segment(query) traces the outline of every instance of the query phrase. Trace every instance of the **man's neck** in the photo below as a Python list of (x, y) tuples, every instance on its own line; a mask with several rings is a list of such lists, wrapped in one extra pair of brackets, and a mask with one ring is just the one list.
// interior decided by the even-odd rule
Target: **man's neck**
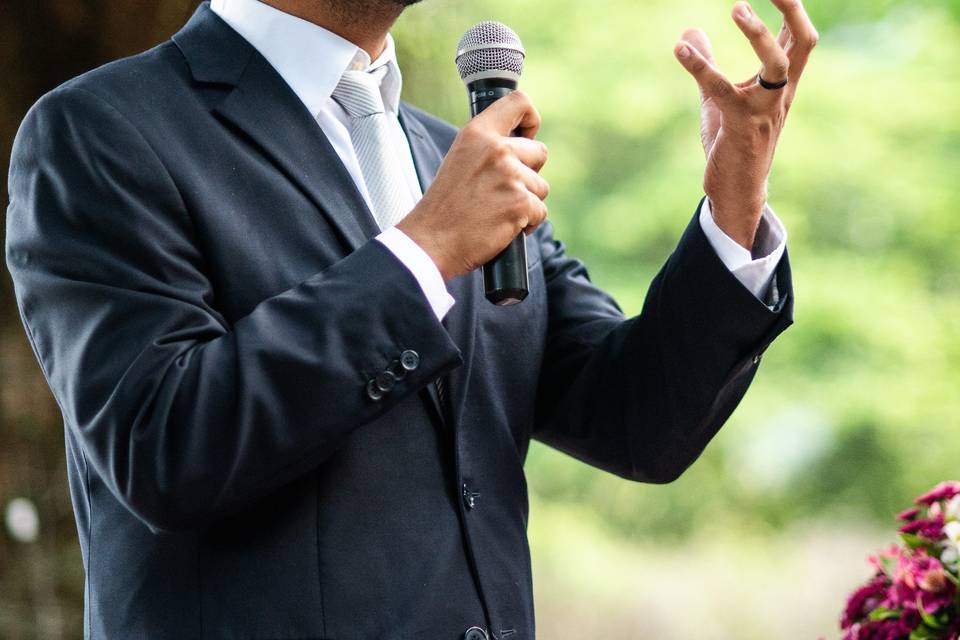
[(368, 53), (371, 60), (376, 60), (385, 48), (387, 34), (403, 10), (403, 5), (387, 0), (259, 0), (262, 2), (284, 12), (320, 26), (353, 43)]

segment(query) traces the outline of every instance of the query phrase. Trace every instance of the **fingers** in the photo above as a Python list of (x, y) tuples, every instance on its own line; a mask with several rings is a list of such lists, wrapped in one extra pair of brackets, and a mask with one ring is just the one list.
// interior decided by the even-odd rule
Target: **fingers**
[(530, 194), (529, 216), (526, 225), (523, 230), (525, 234), (530, 235), (546, 220), (548, 213), (548, 209), (545, 203), (535, 195)]
[(514, 134), (527, 138), (534, 138), (539, 129), (541, 121), (540, 115), (528, 95), (521, 91), (516, 91), (496, 101), (473, 120), (489, 125), (502, 136), (508, 136)]
[(525, 166), (521, 167), (520, 177), (526, 189), (540, 200), (544, 200), (548, 197), (550, 190), (549, 183), (535, 171)]
[(781, 29), (778, 35), (777, 40), (778, 44), (786, 51), (788, 45), (791, 39), (791, 35), (789, 29), (785, 23), (781, 24)]
[(675, 46), (675, 55), (680, 62), (694, 78), (700, 87), (702, 94), (719, 102), (723, 102), (734, 96), (739, 90), (714, 65), (710, 63), (698, 49), (686, 41), (682, 41)]
[[(696, 28), (686, 29), (682, 36), (681, 40), (693, 46), (711, 65), (716, 66), (711, 43), (707, 35), (702, 29)], [(705, 101), (706, 97), (701, 89), (701, 101)]]
[(540, 171), (546, 163), (548, 157), (548, 153), (546, 145), (539, 141), (520, 137), (511, 137), (505, 139), (505, 144), (512, 150), (514, 154), (522, 163), (536, 172)]
[(772, 0), (773, 4), (783, 13), (785, 27), (788, 32), (789, 44), (787, 48), (787, 54), (790, 61), (791, 69), (790, 76), (792, 80), (798, 79), (806, 65), (810, 54), (818, 42), (819, 36), (803, 5), (801, 0)]
[(696, 28), (686, 29), (682, 36), (681, 40), (691, 45), (698, 50), (709, 63), (715, 66), (715, 62), (712, 49), (712, 45), (706, 33), (701, 29)]
[(787, 55), (782, 47), (777, 43), (772, 34), (760, 18), (755, 13), (747, 2), (738, 2), (733, 9), (733, 18), (741, 30), (745, 34), (763, 65), (761, 75), (765, 81), (776, 83), (788, 79), (789, 63)]
[(549, 183), (535, 171), (527, 166), (520, 165), (520, 178), (527, 192), (528, 202), (525, 208), (527, 215), (523, 232), (529, 235), (534, 232), (539, 225), (543, 223), (546, 218), (548, 210), (544, 200), (548, 197), (550, 190)]

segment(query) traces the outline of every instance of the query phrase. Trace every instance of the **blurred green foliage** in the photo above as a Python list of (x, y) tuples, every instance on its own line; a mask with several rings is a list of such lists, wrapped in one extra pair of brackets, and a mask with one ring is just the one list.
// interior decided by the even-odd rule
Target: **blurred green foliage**
[[(892, 532), (891, 516), (922, 490), (944, 478), (960, 478), (960, 173), (960, 0), (807, 0), (821, 36), (781, 141), (770, 185), (770, 203), (788, 227), (797, 301), (796, 324), (771, 347), (744, 402), (701, 459), (675, 484), (660, 487), (628, 483), (534, 444), (526, 461), (532, 500), (530, 529), (542, 637), (669, 638), (802, 638), (829, 631), (842, 604), (842, 591), (866, 570), (861, 561), (882, 530)], [(739, 81), (756, 73), (756, 59), (729, 17), (730, 0), (609, 0), (601, 4), (562, 0), (427, 0), (407, 11), (395, 30), (407, 100), (460, 124), (467, 118), (465, 96), (451, 59), (463, 29), (482, 19), (499, 19), (518, 31), (529, 53), (523, 84), (543, 114), (542, 138), (550, 146), (551, 218), (570, 252), (586, 260), (594, 280), (615, 294), (627, 313), (639, 312), (647, 285), (676, 243), (702, 194), (697, 87), (673, 58), (672, 47), (686, 26), (703, 26), (713, 39), (720, 66)], [(78, 637), (82, 581), (63, 468), (62, 428), (22, 334), (5, 279), (0, 292), (0, 509), (14, 496), (30, 496), (41, 510), (41, 540), (28, 550), (0, 531), (0, 638)], [(171, 34), (192, 11), (191, 0), (153, 0), (123, 6), (95, 0), (73, 3), (44, 0), (0, 5), (0, 64), (7, 90), (0, 99), (0, 148), (6, 157), (16, 124), (38, 95), (85, 68), (147, 47)], [(797, 622), (779, 628), (773, 597), (796, 600)], [(653, 603), (667, 592), (679, 599), (658, 627)], [(771, 5), (758, 0), (756, 9), (775, 30), (778, 16)], [(744, 625), (747, 616), (768, 619), (769, 625)], [(701, 616), (687, 617), (687, 597)]]

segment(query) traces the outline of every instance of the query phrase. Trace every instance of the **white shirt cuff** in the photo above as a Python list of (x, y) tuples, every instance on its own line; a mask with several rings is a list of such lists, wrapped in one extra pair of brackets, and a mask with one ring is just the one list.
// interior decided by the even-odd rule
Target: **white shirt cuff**
[(391, 227), (379, 234), (376, 238), (403, 263), (416, 279), (438, 320), (442, 321), (456, 301), (447, 291), (445, 283), (439, 270), (433, 261), (423, 249), (407, 235), (395, 227)]
[(756, 236), (753, 252), (749, 251), (731, 238), (719, 228), (714, 219), (709, 198), (705, 198), (700, 212), (699, 219), (703, 232), (721, 260), (736, 278), (759, 299), (772, 306), (778, 302), (778, 294), (774, 290), (769, 297), (768, 292), (776, 270), (786, 248), (787, 234), (784, 225), (769, 206), (765, 205)]

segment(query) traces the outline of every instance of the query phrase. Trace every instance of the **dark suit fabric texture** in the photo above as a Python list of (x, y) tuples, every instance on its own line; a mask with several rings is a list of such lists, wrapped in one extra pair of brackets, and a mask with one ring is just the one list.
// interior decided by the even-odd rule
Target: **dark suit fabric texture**
[[(769, 343), (791, 323), (793, 297), (787, 258), (778, 266), (779, 305), (772, 310), (760, 302), (723, 266), (694, 218), (653, 283), (640, 316), (627, 319), (545, 224), (528, 238), (530, 297), (520, 305), (500, 308), (485, 301), (479, 271), (449, 282), (456, 304), (441, 324), (412, 275), (374, 236), (380, 231), (343, 165), (309, 112), (264, 58), (203, 3), (180, 33), (153, 49), (84, 74), (47, 94), (30, 110), (15, 141), (10, 174), (6, 257), (27, 334), (64, 418), (70, 486), (86, 575), (86, 639), (374, 640), (403, 639), (457, 640), (473, 625), (499, 640), (532, 640), (535, 636), (524, 461), (532, 438), (629, 481), (672, 482), (696, 459), (742, 398)], [(426, 190), (456, 134), (455, 128), (404, 103), (399, 113)], [(388, 368), (403, 375), (378, 401), (368, 394), (369, 381)], [(433, 382), (442, 376), (447, 393), (441, 406)]]

